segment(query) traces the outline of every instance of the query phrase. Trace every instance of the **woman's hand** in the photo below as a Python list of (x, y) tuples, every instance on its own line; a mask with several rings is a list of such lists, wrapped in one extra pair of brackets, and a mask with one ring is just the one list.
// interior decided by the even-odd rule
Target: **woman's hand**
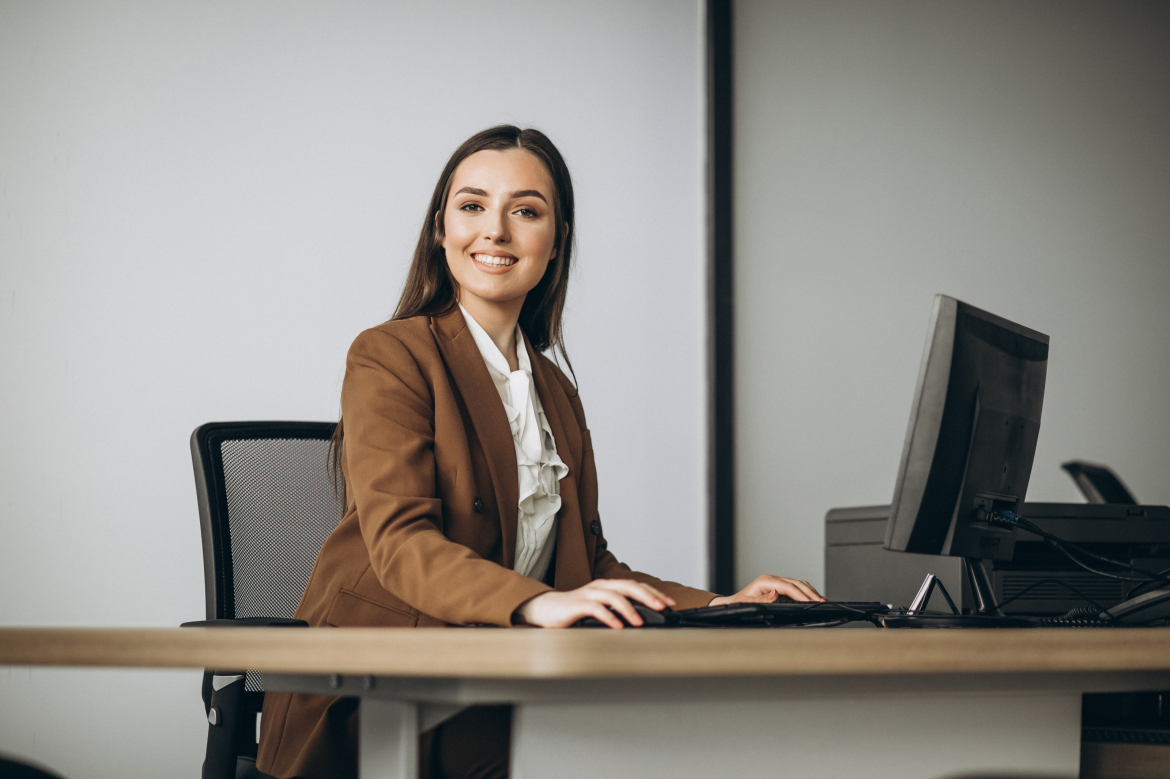
[(593, 617), (610, 628), (621, 629), (624, 625), (614, 612), (621, 615), (632, 626), (641, 626), (643, 621), (629, 601), (638, 601), (655, 610), (675, 606), (675, 601), (651, 586), (636, 581), (623, 579), (597, 579), (577, 589), (564, 592), (556, 591), (546, 592), (526, 602), (515, 611), (514, 620), (522, 624), (553, 628), (569, 627), (582, 618)]
[(708, 605), (715, 606), (736, 603), (770, 603), (782, 599), (805, 602), (817, 602), (826, 600), (809, 583), (805, 581), (765, 574), (760, 576), (741, 591), (731, 596), (720, 596), (713, 599)]

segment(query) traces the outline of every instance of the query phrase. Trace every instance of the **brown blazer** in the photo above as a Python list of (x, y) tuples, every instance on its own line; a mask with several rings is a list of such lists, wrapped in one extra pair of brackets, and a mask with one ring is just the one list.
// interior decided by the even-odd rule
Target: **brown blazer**
[[(483, 622), (507, 627), (516, 608), (551, 586), (513, 572), (519, 487), (513, 439), (501, 400), (460, 310), (445, 315), (389, 322), (360, 334), (349, 350), (342, 392), (344, 431), (342, 463), (347, 499), (346, 515), (321, 549), (296, 615), (314, 626), (438, 627)], [(557, 451), (570, 470), (560, 483), (561, 500), (551, 581), (556, 590), (570, 590), (598, 578), (626, 578), (652, 583), (686, 608), (707, 605), (713, 594), (632, 571), (608, 551), (598, 515), (596, 474), (590, 436), (579, 397), (563, 373), (525, 340), (539, 397), (554, 435)], [(257, 768), (279, 777), (352, 777), (356, 775), (356, 701), (334, 697), (269, 693), (265, 699)]]

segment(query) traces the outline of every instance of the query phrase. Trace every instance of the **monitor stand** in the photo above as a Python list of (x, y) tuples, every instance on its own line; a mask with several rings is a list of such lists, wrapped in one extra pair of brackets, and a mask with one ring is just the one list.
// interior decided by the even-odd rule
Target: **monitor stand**
[[(1030, 618), (1007, 616), (999, 609), (989, 577), (981, 558), (963, 558), (962, 567), (975, 603), (975, 611), (970, 614), (960, 614), (942, 583), (934, 574), (928, 574), (910, 608), (904, 612), (891, 614), (881, 620), (884, 627), (893, 628), (981, 628), (1004, 627), (1034, 627), (1037, 623)], [(952, 614), (925, 613), (930, 597), (937, 586), (951, 608)]]
[(975, 613), (987, 616), (1004, 616), (996, 600), (992, 583), (981, 558), (965, 557), (962, 560), (962, 568), (975, 602)]

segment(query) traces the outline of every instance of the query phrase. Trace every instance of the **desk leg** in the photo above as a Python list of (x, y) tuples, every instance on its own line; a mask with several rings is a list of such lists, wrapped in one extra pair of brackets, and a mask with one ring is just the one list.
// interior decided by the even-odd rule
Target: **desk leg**
[(360, 707), (359, 766), (360, 779), (417, 779), (418, 772), (419, 707), (416, 703), (380, 699), (372, 697), (363, 697)]

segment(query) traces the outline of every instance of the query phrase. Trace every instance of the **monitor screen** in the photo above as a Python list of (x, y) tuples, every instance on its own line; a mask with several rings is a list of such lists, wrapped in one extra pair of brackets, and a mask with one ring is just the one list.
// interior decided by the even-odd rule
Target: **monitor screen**
[(1035, 453), (1041, 417), (1049, 343), (1047, 336), (941, 294), (935, 299), (886, 532), (885, 548), (898, 551), (1010, 561), (1014, 547), (1014, 530), (980, 521), (988, 512), (1003, 509), (1015, 512), (1024, 501)]

